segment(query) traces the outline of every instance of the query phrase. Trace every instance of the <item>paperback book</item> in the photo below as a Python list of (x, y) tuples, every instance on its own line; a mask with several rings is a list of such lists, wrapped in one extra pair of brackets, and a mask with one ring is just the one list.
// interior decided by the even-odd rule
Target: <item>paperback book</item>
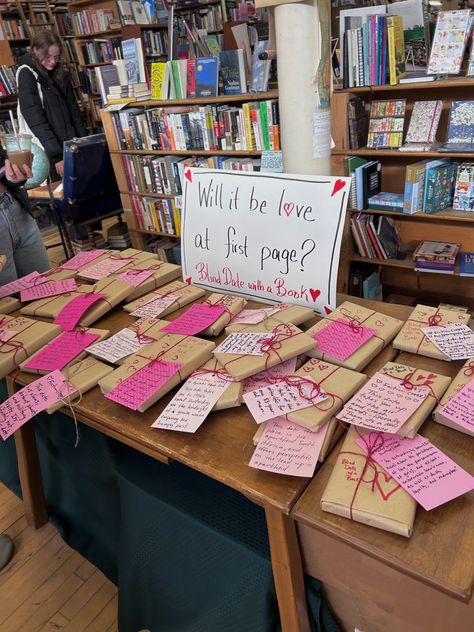
[(196, 98), (202, 97), (217, 96), (218, 92), (218, 60), (214, 57), (202, 57), (197, 59), (196, 64), (195, 84)]
[(244, 53), (242, 49), (221, 51), (219, 56), (220, 62), (220, 69), (222, 80), (223, 93), (226, 95), (238, 95), (246, 92), (246, 79)]
[(438, 149), (438, 151), (445, 152), (474, 152), (474, 100), (464, 100), (462, 101), (453, 101), (450, 110), (447, 139)]
[(462, 276), (467, 276), (474, 277), (474, 252), (460, 252), (459, 256), (460, 274)]
[(397, 148), (401, 146), (403, 138), (403, 131), (406, 101), (405, 99), (394, 100), (372, 101), (371, 106), (367, 147), (372, 148)]
[(431, 214), (443, 210), (452, 206), (453, 200), (454, 179), (457, 163), (445, 162), (441, 162), (441, 164), (437, 164), (426, 169), (425, 187), (423, 207), (424, 213)]
[(460, 72), (469, 33), (470, 17), (471, 12), (469, 8), (464, 10), (446, 11), (439, 11), (428, 67), (428, 74), (459, 74)]
[(453, 201), (453, 209), (464, 211), (474, 211), (474, 163), (460, 163), (457, 169), (455, 187)]

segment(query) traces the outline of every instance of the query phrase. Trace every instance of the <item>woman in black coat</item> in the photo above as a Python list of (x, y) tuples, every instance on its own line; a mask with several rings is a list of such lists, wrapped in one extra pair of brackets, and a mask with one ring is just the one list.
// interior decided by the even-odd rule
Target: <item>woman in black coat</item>
[(30, 52), (21, 59), (17, 73), (18, 95), (19, 101), (18, 112), (20, 131), (30, 133), (36, 138), (45, 150), (51, 163), (56, 169), (50, 173), (55, 180), (55, 171), (59, 177), (63, 177), (63, 142), (74, 138), (87, 135), (79, 110), (69, 74), (65, 70), (60, 62), (62, 43), (59, 37), (48, 29), (36, 34), (32, 40)]

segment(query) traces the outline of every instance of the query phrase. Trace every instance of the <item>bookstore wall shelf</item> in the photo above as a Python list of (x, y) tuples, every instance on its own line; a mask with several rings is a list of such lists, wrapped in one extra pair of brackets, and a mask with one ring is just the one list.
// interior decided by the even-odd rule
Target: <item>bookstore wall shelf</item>
[(201, 156), (207, 156), (211, 155), (222, 156), (232, 156), (239, 157), (252, 156), (256, 157), (260, 156), (262, 152), (258, 150), (251, 151), (247, 150), (130, 150), (111, 150), (110, 154), (152, 155), (159, 155), (194, 156), (192, 155)]
[(177, 105), (195, 105), (218, 104), (237, 103), (242, 102), (268, 100), (278, 98), (278, 90), (271, 90), (266, 92), (250, 93), (245, 93), (237, 95), (221, 95), (213, 97), (186, 99), (160, 100), (161, 101), (153, 100), (133, 103), (133, 107), (167, 107)]

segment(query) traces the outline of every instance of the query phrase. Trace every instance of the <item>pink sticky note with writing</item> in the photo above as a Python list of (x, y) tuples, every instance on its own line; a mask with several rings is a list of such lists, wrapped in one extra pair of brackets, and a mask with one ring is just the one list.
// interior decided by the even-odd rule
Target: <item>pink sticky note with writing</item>
[(133, 262), (133, 258), (123, 258), (110, 256), (109, 258), (99, 261), (81, 272), (81, 276), (94, 280), (99, 280), (108, 276), (114, 273), (128, 264)]
[(72, 299), (60, 312), (54, 321), (55, 324), (60, 325), (63, 331), (71, 331), (77, 324), (88, 309), (96, 302), (104, 298), (104, 294), (91, 292), (89, 293), (82, 293)]
[(33, 272), (21, 278), (6, 284), (0, 287), (0, 298), (19, 292), (34, 285), (39, 285), (47, 281), (48, 279), (37, 272)]
[(240, 311), (237, 315), (232, 318), (230, 324), (257, 324), (261, 322), (273, 314), (279, 311), (279, 307), (274, 307), (270, 308), (250, 309), (244, 309)]
[(98, 334), (78, 331), (66, 331), (48, 344), (30, 360), (25, 365), (26, 368), (48, 371), (52, 371), (56, 369), (61, 369), (71, 362), (77, 356), (89, 345), (93, 343), (99, 336)]
[(78, 253), (69, 260), (59, 267), (63, 269), (77, 270), (91, 262), (108, 251), (97, 249), (95, 250), (82, 252)]
[(312, 477), (314, 472), (327, 430), (328, 421), (318, 431), (313, 433), (307, 429), (290, 422), (281, 417), (267, 422), (264, 432), (250, 461), (249, 466), (259, 469), (281, 474), (306, 477)]
[(77, 282), (73, 279), (65, 279), (67, 280), (52, 281), (48, 281), (39, 285), (35, 285), (31, 287), (21, 291), (20, 300), (23, 302), (53, 296), (64, 294), (73, 291), (77, 289)]
[(182, 364), (176, 363), (172, 363), (160, 360), (155, 360), (146, 365), (121, 382), (105, 395), (105, 397), (132, 410), (137, 410), (160, 388), (176, 373), (182, 368)]
[(128, 283), (136, 287), (142, 283), (148, 278), (153, 275), (154, 270), (127, 270), (119, 275), (117, 276), (118, 280)]
[(291, 358), (266, 370), (260, 372), (246, 379), (244, 383), (243, 394), (245, 394), (249, 392), (278, 380), (276, 378), (287, 376), (295, 372), (296, 366), (296, 358)]
[[(383, 433), (379, 442), (382, 446), (375, 450), (371, 457), (382, 467), (427, 511), (437, 507), (474, 489), (474, 477), (456, 464), (456, 463), (424, 437), (417, 435), (412, 439), (389, 434)], [(363, 438), (356, 441), (360, 447), (366, 451), (366, 446)]]
[(157, 295), (151, 300), (137, 308), (131, 315), (142, 318), (156, 318), (169, 307), (178, 300), (178, 296), (174, 294), (166, 294), (164, 295)]
[(218, 305), (198, 304), (194, 304), (174, 321), (162, 328), (161, 331), (168, 333), (191, 335), (199, 333), (214, 323), (221, 315), (227, 311), (225, 306)]
[(5, 440), (25, 423), (38, 413), (68, 396), (77, 390), (70, 385), (60, 371), (56, 370), (49, 374), (42, 377), (21, 389), (1, 404), (0, 405), (0, 436)]
[(0, 343), (2, 343), (6, 342), (15, 336), (18, 332), (9, 330), (0, 329)]
[(341, 361), (345, 360), (355, 352), (368, 340), (374, 336), (375, 330), (356, 324), (352, 324), (342, 318), (332, 321), (321, 329), (311, 334), (317, 344), (316, 349), (327, 356)]
[(440, 411), (442, 415), (457, 425), (474, 433), (474, 379), (472, 379), (447, 402)]

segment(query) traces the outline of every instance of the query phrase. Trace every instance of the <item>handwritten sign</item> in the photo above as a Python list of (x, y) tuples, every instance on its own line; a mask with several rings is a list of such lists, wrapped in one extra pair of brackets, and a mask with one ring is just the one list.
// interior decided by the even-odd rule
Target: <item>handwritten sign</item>
[(55, 324), (60, 325), (63, 331), (71, 331), (77, 324), (88, 309), (96, 302), (104, 297), (104, 295), (100, 293), (94, 293), (82, 293), (72, 299), (60, 312), (54, 321)]
[(279, 311), (279, 307), (268, 307), (270, 308), (250, 309), (244, 309), (240, 311), (237, 315), (232, 318), (230, 324), (257, 324), (263, 321), (270, 316), (275, 313)]
[(404, 388), (399, 380), (377, 372), (348, 403), (341, 412), (337, 414), (337, 418), (349, 423), (369, 429), (392, 433), (396, 433), (413, 414), (423, 402), (429, 393), (427, 387), (415, 386), (409, 390)]
[(262, 356), (265, 352), (261, 350), (264, 343), (272, 338), (272, 333), (236, 332), (228, 335), (221, 344), (214, 349), (213, 353), (226, 353), (240, 355), (253, 355)]
[(312, 336), (316, 340), (318, 350), (327, 356), (341, 361), (345, 360), (355, 352), (368, 340), (374, 336), (376, 330), (356, 324), (354, 325), (343, 319), (337, 319), (330, 322), (323, 328), (315, 332)]
[(226, 307), (221, 305), (194, 304), (174, 321), (162, 328), (162, 332), (187, 335), (194, 335), (202, 331), (211, 325), (223, 314), (227, 311)]
[(93, 280), (99, 280), (108, 276), (114, 273), (123, 267), (133, 262), (133, 258), (128, 258), (112, 257), (99, 261), (81, 272), (81, 276)]
[(312, 477), (314, 472), (327, 430), (327, 423), (315, 433), (282, 418), (277, 418), (267, 422), (264, 432), (249, 463), (251, 467), (281, 474), (306, 477)]
[(117, 276), (118, 280), (125, 282), (137, 287), (147, 279), (154, 274), (154, 270), (135, 270), (127, 270), (119, 275)]
[(443, 353), (452, 360), (467, 359), (474, 357), (474, 331), (464, 324), (451, 324), (443, 327), (438, 326), (423, 328), (422, 330), (426, 337)]
[(27, 368), (46, 371), (52, 371), (61, 369), (71, 362), (77, 356), (84, 351), (86, 347), (94, 342), (100, 336), (97, 334), (79, 331), (75, 332), (70, 331), (66, 331), (42, 349), (24, 365)]
[(64, 376), (58, 370), (42, 377), (21, 389), (16, 393), (1, 404), (0, 405), (0, 436), (5, 440), (25, 423), (38, 413), (68, 396), (77, 390), (69, 384)]
[(42, 276), (37, 272), (33, 272), (21, 278), (6, 284), (0, 287), (0, 298), (16, 293), (33, 286), (34, 285), (39, 285), (47, 281), (47, 278)]
[(298, 387), (282, 382), (262, 387), (243, 395), (243, 398), (253, 417), (258, 424), (263, 422), (286, 414), (293, 411), (307, 408), (327, 398), (327, 394), (315, 392), (315, 385), (308, 382), (310, 381), (301, 383)]
[(179, 297), (174, 294), (167, 294), (162, 296), (157, 296), (134, 311), (130, 315), (142, 318), (153, 318), (157, 317), (171, 305), (177, 301)]
[(155, 428), (194, 433), (204, 421), (217, 401), (230, 384), (226, 381), (211, 375), (197, 375), (189, 378), (151, 426)]
[(440, 411), (441, 416), (442, 415), (459, 426), (474, 432), (474, 380), (471, 380), (446, 403)]
[(146, 365), (122, 381), (105, 395), (105, 397), (132, 410), (137, 410), (176, 373), (182, 368), (181, 364), (168, 362), (160, 360), (155, 360)]
[(22, 302), (64, 294), (73, 291), (77, 289), (77, 282), (73, 279), (65, 279), (67, 280), (52, 281), (48, 281), (39, 285), (34, 285), (26, 289), (21, 291), (20, 298)]
[(91, 262), (108, 251), (97, 249), (95, 250), (82, 252), (78, 253), (69, 260), (60, 266), (63, 269), (77, 270)]
[(125, 328), (109, 338), (87, 347), (85, 350), (91, 354), (106, 360), (112, 363), (116, 363), (154, 341), (155, 339), (143, 335), (137, 336), (136, 332), (130, 329)]
[(285, 377), (295, 372), (296, 366), (296, 358), (291, 358), (283, 362), (250, 377), (245, 380), (243, 390), (243, 394), (250, 392), (270, 383), (270, 380), (276, 381), (274, 378)]
[[(426, 510), (430, 510), (474, 489), (474, 477), (460, 467), (427, 439), (418, 434), (412, 439), (391, 435), (385, 433), (381, 435), (383, 440), (381, 447), (373, 453), (374, 460), (380, 465)], [(364, 441), (356, 440), (361, 448), (365, 449)]]
[(183, 207), (182, 251), (183, 278), (190, 278), (192, 283), (208, 290), (228, 292), (271, 302), (290, 302), (310, 307), (321, 315), (326, 315), (325, 308), (334, 309), (339, 253), (350, 182), (349, 178), (280, 174), (271, 174), (187, 168), (185, 172), (185, 185)]

